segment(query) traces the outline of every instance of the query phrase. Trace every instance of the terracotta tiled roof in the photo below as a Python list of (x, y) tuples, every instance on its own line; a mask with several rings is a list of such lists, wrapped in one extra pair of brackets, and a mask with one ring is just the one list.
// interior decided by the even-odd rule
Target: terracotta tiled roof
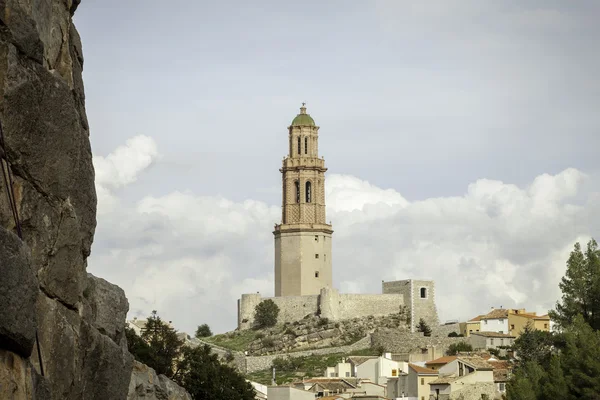
[(352, 357), (348, 357), (347, 361), (354, 363), (356, 366), (360, 365), (365, 362), (372, 359), (376, 359), (379, 357), (377, 356), (350, 356)]
[(508, 382), (509, 380), (509, 370), (507, 369), (494, 369), (493, 372), (493, 376), (494, 382)]
[(425, 365), (445, 364), (455, 360), (458, 357), (454, 356), (445, 356), (426, 362)]
[(472, 332), (471, 335), (483, 336), (487, 337), (498, 338), (515, 338), (515, 336), (513, 335), (503, 333), (495, 332), (479, 331), (481, 332)]
[(489, 319), (494, 319), (507, 318), (508, 316), (508, 309), (494, 309), (487, 314), (481, 317), (482, 320)]
[(479, 322), (482, 318), (485, 315), (480, 315), (468, 321), (469, 322)]
[(437, 375), (438, 375), (438, 371), (437, 371), (423, 367), (410, 363), (409, 362), (409, 367), (413, 369), (418, 374)]
[(539, 320), (550, 320), (550, 319), (549, 315), (543, 315), (541, 316), (534, 316), (534, 319)]
[(493, 366), (484, 359), (482, 357), (476, 356), (460, 356), (459, 355), (458, 360), (470, 365), (474, 367), (475, 369), (480, 370), (492, 370)]
[(323, 380), (315, 383), (309, 390), (313, 388), (318, 385), (319, 387), (329, 391), (342, 391), (342, 392), (355, 387), (347, 382), (342, 380), (328, 381)]
[(459, 378), (454, 376), (448, 376), (444, 377), (441, 377), (431, 382), (429, 382), (430, 385), (441, 384), (448, 384), (454, 381)]

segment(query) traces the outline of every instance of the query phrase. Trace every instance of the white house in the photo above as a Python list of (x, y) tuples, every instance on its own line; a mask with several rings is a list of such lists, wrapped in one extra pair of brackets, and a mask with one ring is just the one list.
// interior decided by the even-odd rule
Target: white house
[(352, 368), (352, 364), (348, 362), (344, 359), (341, 360), (343, 361), (339, 363), (333, 367), (327, 367), (325, 374), (325, 377), (330, 378), (339, 378), (337, 377), (343, 378), (354, 377), (355, 375)]
[(368, 359), (356, 366), (356, 377), (362, 379), (369, 379), (370, 381), (380, 385), (386, 385), (388, 378), (397, 377), (402, 373), (408, 373), (408, 363), (401, 361), (396, 361), (391, 359), (391, 353), (385, 353), (384, 355), (376, 358)]
[(494, 309), (487, 314), (481, 317), (480, 324), (480, 332), (491, 332), (502, 333), (509, 334), (509, 329), (508, 317), (509, 309)]

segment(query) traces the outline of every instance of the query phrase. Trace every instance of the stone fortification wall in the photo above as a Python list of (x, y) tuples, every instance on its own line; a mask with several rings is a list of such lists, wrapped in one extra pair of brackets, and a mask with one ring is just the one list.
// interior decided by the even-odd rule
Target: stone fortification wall
[[(341, 294), (335, 289), (323, 288), (320, 295), (275, 297), (268, 298), (276, 303), (280, 309), (278, 323), (294, 322), (302, 319), (308, 315), (319, 315), (323, 318), (327, 318), (334, 321), (371, 316), (381, 316), (399, 313), (404, 305), (404, 297), (400, 294)], [(238, 329), (248, 329), (252, 327), (254, 322), (255, 307), (262, 301), (267, 299), (257, 294), (243, 294), (238, 301)]]
[(371, 334), (371, 345), (374, 347), (382, 346), (386, 352), (409, 354), (417, 350), (436, 345), (437, 351), (445, 352), (451, 344), (457, 343), (463, 341), (468, 341), (468, 339), (460, 337), (456, 338), (444, 336), (435, 336), (435, 334), (430, 337), (426, 337), (420, 332), (413, 332), (384, 328), (380, 328)]
[(439, 321), (435, 301), (435, 286), (433, 281), (425, 280), (405, 280), (386, 282), (382, 282), (382, 292), (385, 294), (397, 293), (403, 295), (405, 305), (409, 308), (411, 319), (411, 330), (413, 331), (421, 318), (425, 320), (430, 327), (435, 327), (439, 325)]
[(317, 315), (319, 308), (319, 296), (317, 295), (262, 298), (260, 294), (243, 294), (238, 301), (238, 325), (239, 329), (248, 329), (252, 327), (254, 323), (255, 307), (263, 300), (269, 299), (275, 302), (279, 308), (278, 323), (292, 322), (300, 320), (309, 315)]
[(400, 312), (404, 304), (404, 299), (402, 295), (396, 294), (340, 294), (337, 290), (329, 288), (325, 288), (321, 290), (319, 302), (320, 312), (320, 316), (334, 321), (371, 316), (380, 316), (392, 314)]
[(251, 356), (245, 357), (245, 372), (248, 373), (267, 369), (271, 367), (274, 359), (284, 357), (297, 357), (315, 355), (321, 355), (341, 353), (349, 353), (353, 351), (362, 350), (370, 347), (371, 341), (371, 336), (367, 336), (362, 339), (350, 345), (302, 351), (295, 352), (262, 356)]

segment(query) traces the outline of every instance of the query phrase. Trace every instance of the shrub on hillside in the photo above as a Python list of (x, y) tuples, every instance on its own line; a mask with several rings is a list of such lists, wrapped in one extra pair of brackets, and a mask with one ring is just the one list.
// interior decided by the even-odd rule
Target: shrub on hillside
[(268, 299), (261, 302), (256, 306), (255, 311), (255, 321), (256, 327), (261, 328), (271, 327), (276, 325), (279, 312), (279, 308), (272, 299)]
[(454, 343), (449, 346), (448, 349), (446, 353), (448, 355), (455, 355), (459, 353), (460, 352), (468, 352), (473, 351), (473, 350), (472, 346), (468, 343), (463, 341), (462, 342)]
[(320, 318), (317, 323), (317, 326), (321, 327), (327, 325), (329, 323), (329, 319), (325, 317), (324, 318)]
[(196, 338), (200, 338), (209, 337), (213, 335), (211, 330), (209, 326), (206, 324), (201, 324), (203, 325), (199, 325), (196, 331), (195, 336)]

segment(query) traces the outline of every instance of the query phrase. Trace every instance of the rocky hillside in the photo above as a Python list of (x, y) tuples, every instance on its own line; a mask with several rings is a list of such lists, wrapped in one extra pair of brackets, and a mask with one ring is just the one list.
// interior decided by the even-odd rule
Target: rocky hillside
[(208, 342), (237, 351), (243, 351), (250, 355), (263, 355), (342, 346), (354, 343), (363, 338), (369, 333), (380, 327), (391, 328), (401, 331), (408, 331), (409, 329), (406, 323), (406, 316), (402, 313), (386, 316), (357, 318), (335, 322), (331, 322), (325, 318), (321, 318), (314, 316), (309, 316), (301, 320), (267, 329), (235, 331), (205, 339)]
[[(90, 253), (96, 222), (96, 199), (88, 123), (85, 112), (82, 70), (84, 61), (81, 42), (71, 18), (81, 0), (49, 0), (45, 1), (7, 0), (0, 3), (0, 120), (4, 129), (6, 166), (13, 176), (12, 190), (23, 236), (21, 241), (16, 234), (19, 230), (1, 176), (0, 209), (0, 364), (0, 399), (118, 399), (137, 398), (136, 390), (148, 392), (159, 384), (157, 379), (148, 383), (147, 372), (134, 367), (133, 359), (127, 350), (123, 332), (128, 303), (121, 288), (86, 273), (86, 260)], [(130, 384), (137, 382), (130, 393)]]

